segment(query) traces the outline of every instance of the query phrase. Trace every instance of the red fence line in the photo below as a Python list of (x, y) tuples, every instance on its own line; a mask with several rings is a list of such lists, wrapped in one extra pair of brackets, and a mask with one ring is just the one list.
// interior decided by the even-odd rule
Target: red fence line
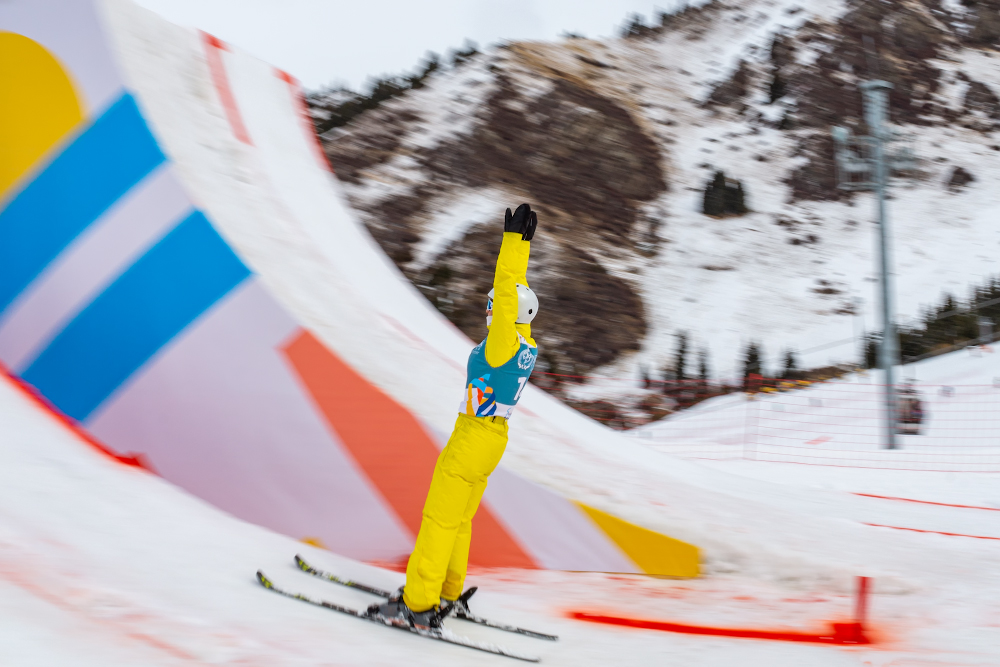
[(855, 495), (874, 498), (891, 500), (915, 503), (925, 504), (958, 508), (973, 509), (991, 511), (1000, 511), (1000, 508), (967, 505), (937, 502), (881, 495), (856, 492), (851, 492)]
[(844, 467), (963, 472), (1000, 472), (1000, 380), (990, 384), (915, 384), (901, 386), (893, 422), (901, 448), (884, 450), (885, 414), (880, 384), (859, 378), (808, 382), (756, 377), (744, 387), (694, 380), (644, 380), (575, 376), (541, 373), (538, 383), (578, 410), (611, 427), (627, 431), (640, 442), (677, 456), (708, 459), (741, 459)]

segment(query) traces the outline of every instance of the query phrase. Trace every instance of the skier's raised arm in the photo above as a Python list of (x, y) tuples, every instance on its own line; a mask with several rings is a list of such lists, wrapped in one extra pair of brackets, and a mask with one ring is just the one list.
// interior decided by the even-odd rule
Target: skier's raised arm
[[(530, 251), (530, 245), (537, 223), (537, 217), (528, 204), (521, 204), (512, 215), (509, 208), (506, 212), (503, 239), (495, 271), (495, 277), (488, 307), (488, 333), (485, 353), (487, 362), (493, 367), (502, 366), (517, 353), (521, 345), (518, 333), (532, 344), (530, 322), (537, 309), (537, 301), (528, 286), (526, 275)], [(527, 312), (521, 313), (522, 305)]]

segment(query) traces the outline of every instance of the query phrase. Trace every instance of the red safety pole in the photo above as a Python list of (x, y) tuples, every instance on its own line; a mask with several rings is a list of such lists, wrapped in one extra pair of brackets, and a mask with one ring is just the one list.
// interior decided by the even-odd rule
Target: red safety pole
[(865, 627), (867, 615), (868, 597), (870, 590), (870, 577), (858, 576), (857, 583), (854, 616), (853, 622), (845, 623), (833, 623), (834, 637), (834, 642), (842, 644), (866, 644), (871, 643), (865, 633)]
[(866, 621), (868, 602), (868, 597), (870, 589), (870, 577), (864, 576), (857, 576), (857, 592), (855, 610), (855, 621), (859, 626), (863, 627)]

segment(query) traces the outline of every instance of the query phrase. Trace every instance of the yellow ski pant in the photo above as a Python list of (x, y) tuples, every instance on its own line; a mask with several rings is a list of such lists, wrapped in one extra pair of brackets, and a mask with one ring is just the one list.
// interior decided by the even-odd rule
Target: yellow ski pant
[(438, 605), (442, 597), (453, 601), (462, 593), (471, 543), (471, 523), (487, 485), (488, 478), (500, 461), (507, 443), (508, 422), (503, 418), (477, 417), (459, 414), (452, 435), (437, 461), (423, 511), (422, 520), (415, 547), (408, 561), (403, 601), (414, 611), (424, 611)]

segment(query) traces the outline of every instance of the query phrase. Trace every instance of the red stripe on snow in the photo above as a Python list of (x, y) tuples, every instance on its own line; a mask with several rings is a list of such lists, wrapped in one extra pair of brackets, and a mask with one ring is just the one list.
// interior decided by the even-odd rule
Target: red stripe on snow
[(988, 540), (996, 540), (1000, 541), (1000, 537), (982, 536), (930, 530), (904, 527), (893, 526), (880, 524), (869, 523), (865, 522), (864, 525), (876, 527), (881, 527), (922, 533), (935, 534), (949, 536), (967, 537), (970, 538)]
[(1000, 511), (1000, 508), (964, 505), (921, 500), (872, 494), (856, 492), (852, 492), (853, 495), (875, 498), (923, 504), (958, 508), (975, 509), (991, 511)]
[(293, 103), (298, 113), (303, 130), (306, 135), (307, 141), (318, 163), (326, 170), (333, 173), (333, 169), (326, 157), (314, 129), (312, 121), (308, 113), (307, 107), (300, 82), (285, 71), (276, 68), (277, 76), (288, 84)]
[(686, 634), (720, 636), (793, 642), (832, 644), (868, 644), (872, 641), (864, 634), (864, 627), (860, 622), (832, 623), (828, 632), (815, 633), (775, 630), (759, 630), (702, 626), (651, 620), (636, 619), (581, 612), (572, 612), (568, 615), (574, 619), (597, 623)]
[[(389, 396), (370, 383), (306, 331), (301, 331), (282, 349), (329, 425), (414, 537), (419, 530), (424, 502), (439, 450), (413, 415)], [(535, 568), (536, 564), (483, 504), (474, 518), (470, 562), (479, 566)]]
[(71, 580), (63, 582), (50, 571), (34, 564), (22, 562), (6, 562), (0, 566), (0, 577), (27, 592), (71, 614), (82, 615), (85, 623), (108, 628), (110, 632), (119, 633), (126, 638), (138, 641), (163, 651), (190, 664), (199, 664), (200, 657), (188, 652), (183, 648), (151, 634), (151, 622), (156, 617), (163, 624), (173, 621), (166, 615), (157, 617), (147, 611), (109, 614), (95, 613), (85, 605), (79, 604), (79, 585)]
[(94, 437), (74, 420), (62, 412), (33, 386), (11, 373), (7, 367), (0, 362), (0, 374), (5, 376), (30, 400), (47, 412), (77, 436), (100, 453), (118, 462), (131, 467), (140, 468), (157, 475), (147, 458), (143, 454), (129, 453), (120, 455)]
[(231, 88), (221, 52), (228, 50), (224, 42), (206, 32), (202, 32), (206, 55), (213, 81), (233, 133), (238, 140), (248, 145), (253, 145), (241, 115)]

